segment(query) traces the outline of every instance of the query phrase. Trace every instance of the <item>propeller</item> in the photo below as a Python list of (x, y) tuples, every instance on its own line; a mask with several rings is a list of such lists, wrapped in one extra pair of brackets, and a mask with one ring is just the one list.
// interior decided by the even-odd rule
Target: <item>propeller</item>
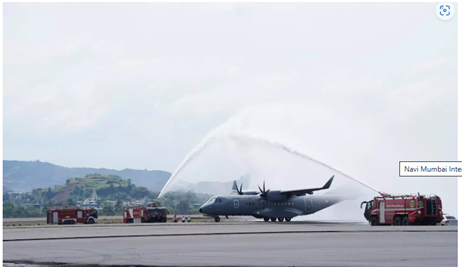
[(265, 199), (267, 198), (267, 195), (270, 190), (271, 189), (267, 190), (266, 191), (265, 184), (265, 180), (263, 183), (263, 189), (261, 189), (261, 188), (258, 184), (258, 187), (261, 193), (260, 196)]
[(236, 187), (237, 192), (239, 195), (243, 195), (242, 188), (243, 182), (240, 187), (240, 190), (236, 184)]

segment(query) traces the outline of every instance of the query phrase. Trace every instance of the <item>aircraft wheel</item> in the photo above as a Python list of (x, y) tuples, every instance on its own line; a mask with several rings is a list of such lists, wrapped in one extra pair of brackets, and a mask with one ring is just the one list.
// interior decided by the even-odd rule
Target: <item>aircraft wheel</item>
[(264, 221), (267, 222), (269, 221), (269, 218), (268, 217), (264, 217)]
[(274, 222), (276, 221), (276, 218), (271, 218), (271, 221)]
[(215, 217), (215, 222), (220, 222), (220, 217), (218, 216)]
[(284, 218), (278, 218), (279, 223), (280, 222), (283, 222), (284, 220)]
[(290, 222), (291, 220), (291, 218), (285, 218), (286, 223), (287, 222)]

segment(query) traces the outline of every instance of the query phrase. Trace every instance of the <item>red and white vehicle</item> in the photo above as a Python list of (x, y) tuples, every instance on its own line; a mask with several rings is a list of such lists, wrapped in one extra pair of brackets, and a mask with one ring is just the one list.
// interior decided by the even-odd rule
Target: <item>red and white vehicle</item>
[(52, 209), (47, 211), (47, 224), (77, 224), (75, 223), (93, 224), (98, 223), (98, 211), (94, 208), (89, 208), (85, 209), (79, 208), (63, 208), (61, 209)]
[(166, 222), (168, 213), (166, 207), (159, 207), (154, 204), (150, 204), (146, 207), (141, 205), (125, 207), (123, 215), (124, 223), (135, 223), (156, 222)]
[(371, 225), (408, 225), (412, 224), (417, 225), (435, 225), (443, 220), (442, 202), (439, 196), (433, 195), (426, 196), (422, 195), (401, 195), (397, 196), (382, 194), (384, 197), (376, 197), (369, 202), (365, 201), (361, 203), (361, 207), (366, 204), (364, 215)]

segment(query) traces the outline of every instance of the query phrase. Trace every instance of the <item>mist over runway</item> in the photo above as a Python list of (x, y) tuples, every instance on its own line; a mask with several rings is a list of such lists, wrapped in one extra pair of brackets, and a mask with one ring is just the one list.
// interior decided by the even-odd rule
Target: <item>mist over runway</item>
[(20, 263), (46, 265), (100, 266), (124, 265), (155, 266), (457, 266), (457, 228), (448, 226), (383, 226), (372, 227), (364, 223), (322, 222), (312, 222), (303, 221), (287, 223), (246, 222), (141, 224), (133, 225), (83, 225), (4, 228), (4, 263)]

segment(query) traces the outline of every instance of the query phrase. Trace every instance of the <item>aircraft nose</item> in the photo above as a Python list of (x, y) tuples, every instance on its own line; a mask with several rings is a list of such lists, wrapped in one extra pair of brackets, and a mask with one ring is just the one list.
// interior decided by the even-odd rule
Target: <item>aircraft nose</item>
[(199, 212), (202, 213), (202, 208), (201, 209), (200, 207)]

